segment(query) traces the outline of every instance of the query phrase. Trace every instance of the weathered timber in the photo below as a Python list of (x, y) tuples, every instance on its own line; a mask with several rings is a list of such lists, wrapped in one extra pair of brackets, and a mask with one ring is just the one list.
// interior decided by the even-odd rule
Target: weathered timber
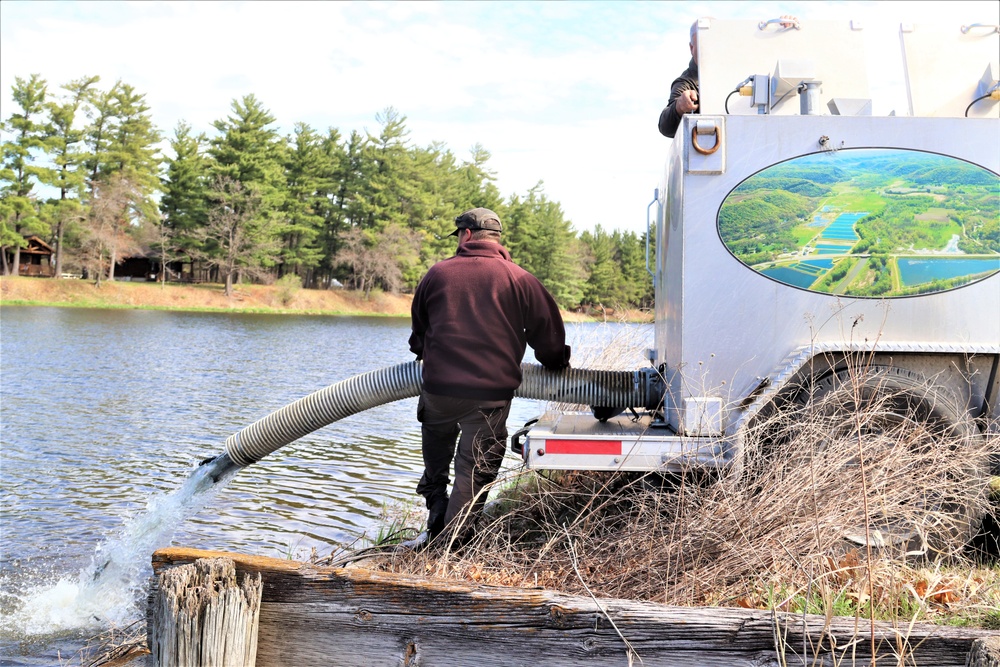
[(976, 640), (973, 645), (968, 658), (967, 667), (1000, 667), (1000, 634), (992, 637)]
[[(366, 570), (322, 567), (291, 561), (175, 548), (158, 551), (153, 556), (154, 572), (205, 557), (222, 556), (233, 558), (237, 571), (263, 575), (257, 667), (313, 665), (432, 666), (450, 665), (571, 666), (630, 664), (623, 641), (609, 621), (608, 615), (632, 646), (645, 667), (813, 665), (871, 665), (869, 622), (865, 619), (839, 618), (728, 608), (690, 608), (614, 599), (599, 600), (542, 590), (479, 585), (462, 581), (431, 579)], [(918, 624), (878, 622), (875, 631), (877, 665), (964, 666), (974, 640), (991, 636), (989, 631)]]
[(243, 584), (239, 586), (237, 572), (232, 559), (225, 557), (197, 558), (191, 563), (160, 571), (155, 578), (149, 597), (147, 631), (149, 648), (158, 667), (255, 667), (258, 641), (258, 627), (262, 588), (262, 576), (243, 573)]

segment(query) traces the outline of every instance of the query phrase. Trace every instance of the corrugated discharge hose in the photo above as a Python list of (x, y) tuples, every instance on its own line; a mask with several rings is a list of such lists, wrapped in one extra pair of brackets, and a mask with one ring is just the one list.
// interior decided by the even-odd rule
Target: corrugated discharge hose
[[(243, 467), (256, 462), (280, 448), (328, 424), (383, 404), (419, 395), (422, 381), (422, 364), (417, 360), (354, 376), (308, 395), (251, 424), (228, 438), (225, 444), (227, 456), (237, 465)], [(648, 406), (647, 387), (638, 371), (610, 371), (572, 368), (557, 372), (549, 371), (536, 364), (522, 364), (523, 381), (515, 395), (524, 398), (594, 406), (627, 408)]]

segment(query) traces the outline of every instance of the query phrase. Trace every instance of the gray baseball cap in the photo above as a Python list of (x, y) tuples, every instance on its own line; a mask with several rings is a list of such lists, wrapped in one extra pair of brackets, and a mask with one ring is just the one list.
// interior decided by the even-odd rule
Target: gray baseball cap
[(502, 225), (497, 214), (491, 210), (484, 208), (474, 208), (463, 213), (455, 218), (456, 230), (450, 236), (457, 235), (460, 229), (469, 229), (474, 230), (483, 229), (502, 232)]

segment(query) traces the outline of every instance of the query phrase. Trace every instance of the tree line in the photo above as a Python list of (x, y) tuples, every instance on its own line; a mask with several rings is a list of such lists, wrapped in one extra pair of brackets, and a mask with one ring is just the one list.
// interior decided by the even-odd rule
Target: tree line
[[(728, 248), (746, 264), (751, 265), (773, 260), (780, 254), (796, 248), (800, 245), (792, 229), (807, 219), (815, 204), (806, 196), (778, 190), (765, 190), (762, 195), (758, 192), (754, 196), (723, 204), (719, 214), (719, 231)], [(748, 183), (750, 191), (757, 191), (753, 178), (733, 191), (740, 196)]]
[(454, 217), (467, 208), (480, 205), (497, 211), (504, 223), (503, 241), (517, 263), (536, 275), (565, 309), (591, 305), (649, 307), (653, 287), (645, 268), (645, 236), (598, 227), (578, 234), (558, 203), (546, 197), (542, 181), (522, 194), (501, 195), (489, 165), (490, 153), (479, 143), (461, 160), (441, 141), (418, 147), (410, 141), (405, 116), (391, 107), (376, 115), (377, 132), (321, 130), (296, 122), (291, 133), (282, 136), (270, 111), (252, 94), (233, 101), (227, 117), (213, 121), (213, 136), (197, 132), (182, 120), (166, 140), (169, 155), (159, 151), (164, 139), (154, 123), (144, 95), (122, 81), (102, 90), (98, 76), (71, 81), (54, 93), (38, 74), (16, 79), (12, 89), (15, 111), (2, 121), (2, 164), (0, 168), (0, 243), (4, 275), (16, 274), (27, 237), (39, 236), (53, 247), (54, 275), (76, 270), (97, 281), (114, 279), (115, 266), (125, 258), (139, 256), (157, 260), (160, 280), (202, 279), (225, 284), (227, 295), (238, 281), (294, 280), (311, 289), (341, 285), (363, 290), (412, 290), (431, 264), (454, 253)]

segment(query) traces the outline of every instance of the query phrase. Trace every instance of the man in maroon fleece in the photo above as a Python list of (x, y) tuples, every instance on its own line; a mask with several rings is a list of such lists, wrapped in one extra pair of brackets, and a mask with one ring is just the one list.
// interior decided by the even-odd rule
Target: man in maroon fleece
[[(408, 346), (423, 363), (423, 384), (416, 415), (422, 426), (422, 450), (425, 469), (416, 491), (427, 499), (429, 538), (436, 536), (461, 513), (459, 539), (470, 537), (486, 500), (481, 490), (496, 479), (506, 448), (506, 423), (512, 398), (522, 379), (520, 366), (527, 344), (535, 350), (535, 358), (548, 369), (558, 370), (569, 366), (570, 347), (565, 344), (565, 329), (555, 300), (533, 275), (516, 265), (500, 242), (502, 226), (496, 212), (478, 207), (456, 217), (457, 255), (433, 265), (417, 287), (412, 306), (412, 332)], [(455, 481), (450, 499), (447, 489), (452, 458), (455, 462)]]

